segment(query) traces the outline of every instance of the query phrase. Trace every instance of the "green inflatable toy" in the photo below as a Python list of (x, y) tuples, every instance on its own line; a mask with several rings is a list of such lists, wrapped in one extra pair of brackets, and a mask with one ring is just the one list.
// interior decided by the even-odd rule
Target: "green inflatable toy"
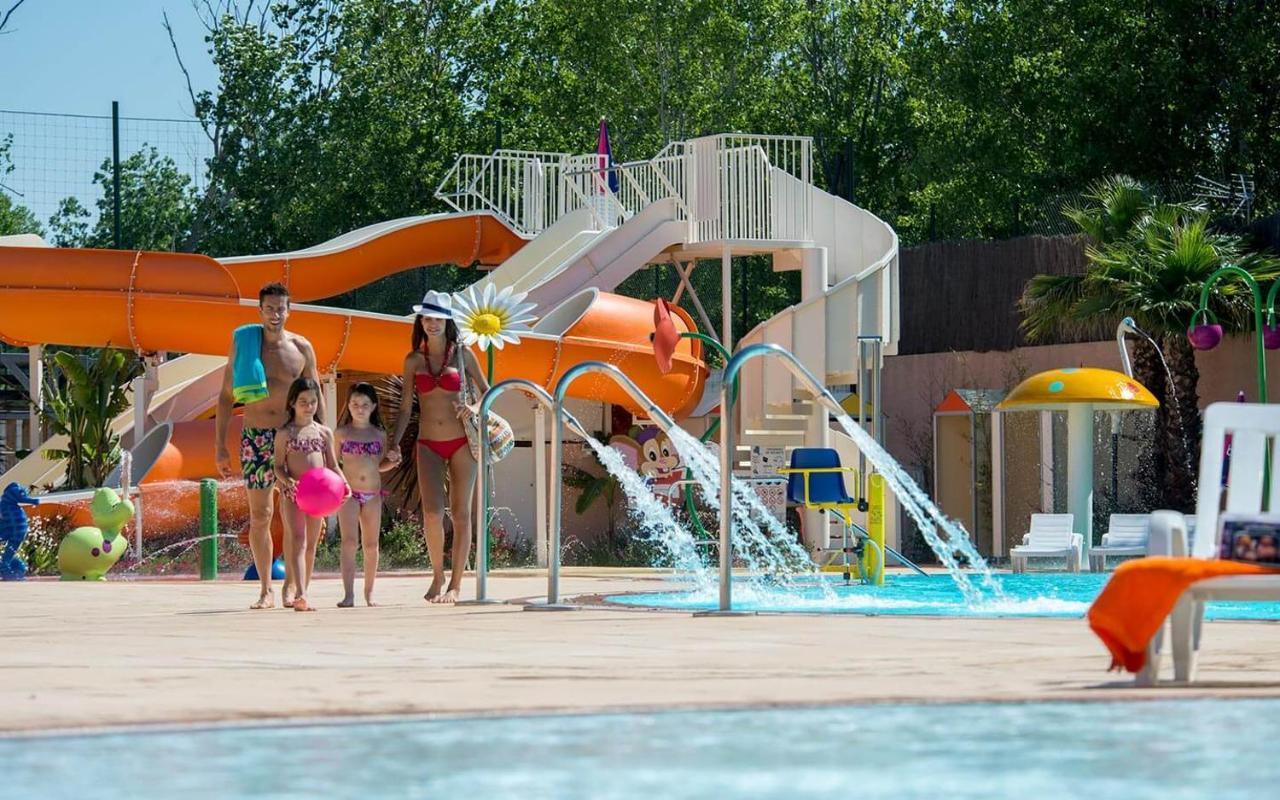
[(82, 527), (74, 529), (63, 538), (58, 551), (58, 564), (62, 580), (105, 580), (105, 574), (126, 552), (128, 544), (121, 531), (134, 513), (133, 505), (127, 498), (122, 500), (115, 491), (109, 488), (98, 488), (90, 505), (90, 512), (97, 527)]

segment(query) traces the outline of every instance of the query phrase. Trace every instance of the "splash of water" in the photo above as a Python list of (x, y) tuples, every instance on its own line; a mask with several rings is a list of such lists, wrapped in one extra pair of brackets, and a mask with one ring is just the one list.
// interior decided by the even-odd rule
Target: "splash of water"
[(148, 552), (142, 559), (130, 562), (126, 565), (122, 564), (117, 572), (123, 577), (130, 578), (138, 574), (146, 566), (162, 557), (166, 557), (176, 561), (200, 543), (210, 539), (225, 539), (238, 540), (237, 536), (233, 534), (211, 534), (180, 540)]
[(602, 465), (616, 478), (628, 499), (630, 511), (638, 522), (646, 540), (654, 542), (664, 549), (676, 570), (692, 580), (696, 591), (706, 591), (710, 585), (711, 576), (698, 553), (693, 536), (677, 522), (669, 506), (660, 501), (642, 477), (628, 466), (619, 451), (592, 438), (587, 438), (586, 442)]
[[(733, 517), (734, 553), (746, 563), (756, 592), (775, 593), (792, 589), (798, 577), (818, 575), (816, 566), (799, 541), (767, 507), (749, 484), (733, 477), (730, 482), (733, 501)], [(698, 485), (705, 503), (716, 512), (720, 511), (719, 499), (720, 463), (698, 439), (677, 427), (671, 433), (672, 439)], [(826, 595), (833, 591), (827, 581), (820, 580), (817, 585)]]
[(1174, 417), (1182, 442), (1183, 465), (1192, 482), (1192, 492), (1196, 491), (1198, 480), (1198, 470), (1192, 464), (1191, 455), (1193, 449), (1188, 439), (1185, 424), (1181, 414), (1181, 409), (1175, 382), (1170, 368), (1161, 349), (1151, 337), (1134, 326), (1131, 328), (1148, 341), (1156, 352), (1160, 360), (1166, 376), (1168, 388), (1173, 399), (1172, 408)]
[[(876, 468), (921, 532), (962, 593), (967, 604), (976, 605), (988, 601), (984, 589), (999, 599), (1003, 597), (1003, 592), (984, 559), (977, 551), (962, 525), (946, 517), (928, 496), (875, 439), (846, 414), (836, 416), (837, 421), (859, 449)], [(957, 550), (967, 560), (970, 571), (976, 572), (980, 579), (981, 586), (975, 584), (956, 558)], [(939, 533), (939, 527), (946, 536), (945, 541)]]

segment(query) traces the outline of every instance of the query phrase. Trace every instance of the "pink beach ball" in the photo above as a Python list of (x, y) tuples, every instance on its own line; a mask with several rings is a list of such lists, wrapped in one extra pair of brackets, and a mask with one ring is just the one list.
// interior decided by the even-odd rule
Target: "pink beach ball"
[(342, 477), (332, 470), (324, 467), (316, 467), (304, 473), (299, 480), (296, 489), (296, 499), (298, 507), (306, 514), (316, 517), (324, 517), (335, 513), (346, 498), (345, 483)]

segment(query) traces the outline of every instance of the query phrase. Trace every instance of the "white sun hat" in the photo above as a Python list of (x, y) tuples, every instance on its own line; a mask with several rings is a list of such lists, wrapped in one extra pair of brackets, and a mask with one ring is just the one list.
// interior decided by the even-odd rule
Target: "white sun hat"
[(413, 306), (413, 311), (421, 316), (445, 319), (453, 319), (453, 308), (452, 297), (449, 293), (432, 290), (425, 293), (421, 303)]

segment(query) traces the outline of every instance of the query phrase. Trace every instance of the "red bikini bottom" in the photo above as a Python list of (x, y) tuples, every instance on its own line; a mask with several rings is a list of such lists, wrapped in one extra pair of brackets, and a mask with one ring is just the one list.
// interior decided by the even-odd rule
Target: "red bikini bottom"
[(444, 460), (448, 460), (460, 449), (468, 444), (468, 438), (465, 436), (454, 439), (444, 440), (417, 439), (418, 446), (425, 446)]

